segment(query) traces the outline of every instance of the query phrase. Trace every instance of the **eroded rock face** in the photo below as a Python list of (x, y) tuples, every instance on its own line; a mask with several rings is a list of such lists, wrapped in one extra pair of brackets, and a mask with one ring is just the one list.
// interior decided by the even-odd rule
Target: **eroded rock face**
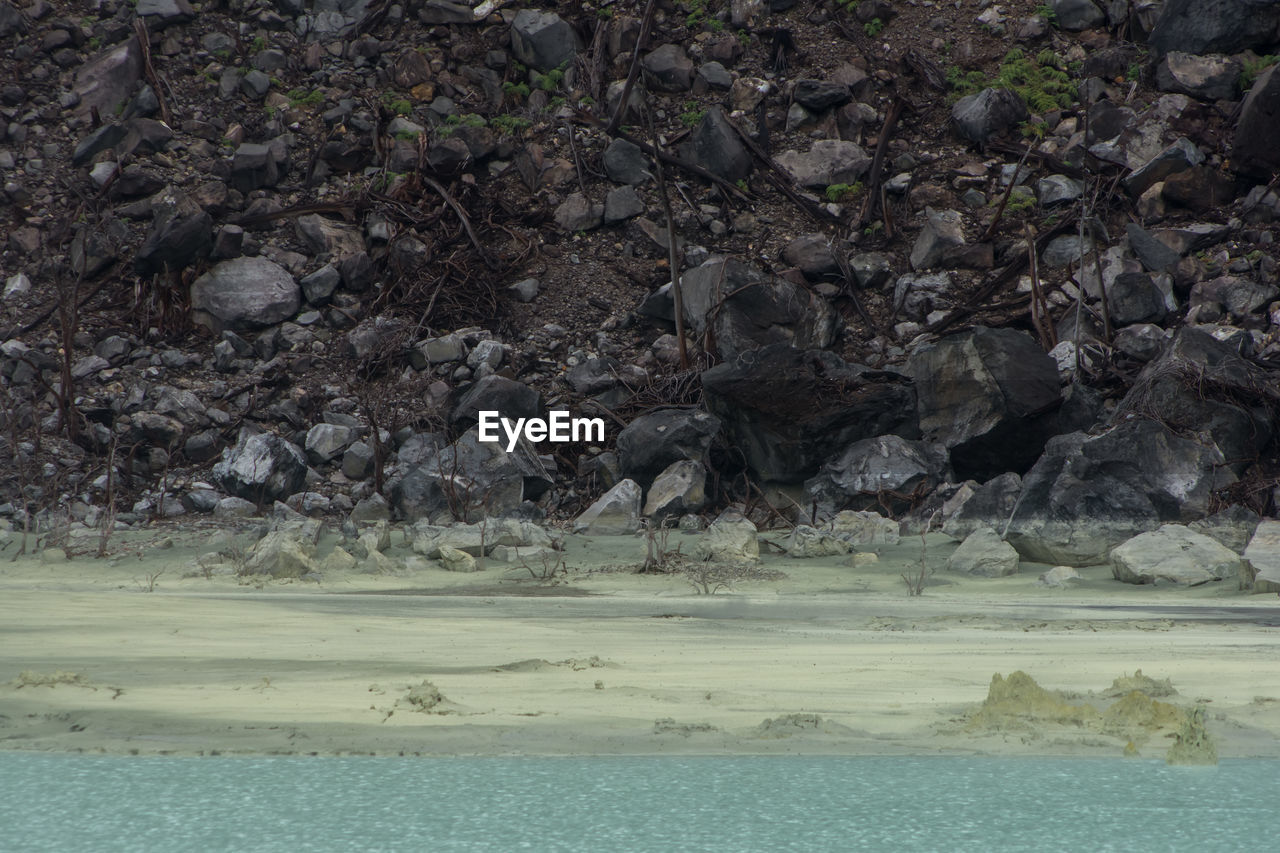
[(251, 433), (243, 429), (235, 446), (223, 451), (222, 460), (213, 468), (212, 475), (221, 488), (230, 494), (260, 504), (281, 501), (302, 488), (306, 478), (307, 466), (305, 455), (297, 446), (277, 436), (267, 433)]
[(1235, 481), (1219, 449), (1181, 436), (1156, 421), (1134, 418), (1096, 436), (1076, 432), (1051, 438), (1041, 458), (1023, 479), (1023, 493), (1010, 522), (1007, 539), (1026, 560), (1082, 567), (1105, 563), (1115, 545), (1169, 522), (1184, 523), (1206, 516), (1212, 492)]
[(1016, 330), (979, 327), (918, 348), (907, 364), (916, 386), (920, 427), (925, 439), (941, 444), (950, 450), (952, 466), (958, 478), (984, 480), (1008, 471), (1023, 472), (1037, 459), (1046, 442), (1048, 425), (1045, 418), (1061, 401), (1056, 364), (1028, 334)]
[(1275, 43), (1280, 22), (1280, 6), (1270, 0), (1167, 0), (1148, 40), (1150, 47), (1159, 55), (1173, 50), (1200, 55), (1213, 53), (1232, 54), (1246, 49)]
[(1234, 145), (1231, 156), (1236, 168), (1259, 177), (1266, 177), (1280, 170), (1280, 151), (1273, 143), (1280, 130), (1280, 74), (1275, 73), (1277, 66), (1272, 66), (1256, 79), (1243, 103), (1236, 129)]
[(880, 505), (885, 501), (895, 504), (907, 503), (906, 495), (927, 493), (941, 480), (939, 459), (922, 442), (910, 441), (895, 435), (886, 435), (857, 441), (826, 463), (815, 477), (805, 483), (806, 501), (836, 510), (852, 506), (861, 510)]
[(712, 442), (720, 430), (721, 420), (710, 413), (695, 409), (669, 408), (654, 411), (636, 419), (619, 433), (617, 439), (618, 459), (623, 475), (643, 485), (649, 485), (672, 464), (684, 460), (704, 462)]
[(823, 462), (857, 440), (893, 433), (909, 438), (918, 436), (915, 396), (911, 381), (900, 373), (847, 363), (831, 352), (815, 350), (802, 351), (782, 343), (744, 353), (701, 374), (708, 408), (723, 419), (727, 439), (742, 452), (753, 473), (762, 480), (796, 483), (813, 476)]

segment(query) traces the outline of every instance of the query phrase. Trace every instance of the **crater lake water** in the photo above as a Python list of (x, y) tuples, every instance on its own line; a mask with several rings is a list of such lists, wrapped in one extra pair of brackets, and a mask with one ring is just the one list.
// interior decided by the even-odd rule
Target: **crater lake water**
[(13, 851), (488, 851), (608, 851), (612, 853), (895, 850), (936, 851), (1257, 851), (1273, 844), (1280, 791), (1280, 763), (1260, 760), (1228, 760), (1209, 768), (1177, 768), (1146, 760), (931, 757), (590, 757), (556, 758), (208, 757), (130, 757), (0, 752), (0, 850)]

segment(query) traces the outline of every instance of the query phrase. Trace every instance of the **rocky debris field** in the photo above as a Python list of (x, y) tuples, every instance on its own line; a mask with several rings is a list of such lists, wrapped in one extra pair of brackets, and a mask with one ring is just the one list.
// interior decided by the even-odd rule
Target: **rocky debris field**
[[(1280, 2), (1237, 0), (858, 1), (674, 0), (522, 4), (472, 0), (98, 0), (90, 4), (0, 1), (0, 169), (7, 222), (0, 301), (0, 517), (47, 537), (208, 513), (230, 518), (271, 510), (362, 524), (569, 520), (586, 532), (633, 532), (644, 524), (795, 525), (802, 547), (827, 548), (842, 511), (886, 515), (910, 533), (936, 526), (965, 543), (964, 571), (1002, 575), (1018, 558), (1075, 567), (1112, 560), (1121, 581), (1197, 583), (1230, 576), (1259, 591), (1278, 589), (1276, 408), (1280, 400), (1280, 290), (1277, 273)], [(562, 409), (606, 427), (561, 443), (486, 441), (482, 411), (533, 420)], [(1189, 565), (1138, 565), (1163, 552)]]

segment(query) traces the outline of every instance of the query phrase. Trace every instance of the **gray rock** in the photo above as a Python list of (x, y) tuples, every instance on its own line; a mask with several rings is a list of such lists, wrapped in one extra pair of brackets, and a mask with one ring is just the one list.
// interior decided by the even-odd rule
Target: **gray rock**
[(465, 359), (467, 351), (463, 336), (455, 333), (447, 335), (425, 339), (416, 344), (410, 354), (411, 362), (416, 369), (421, 370), (428, 366), (456, 362)]
[(646, 84), (651, 90), (665, 92), (684, 92), (692, 87), (694, 69), (692, 62), (682, 46), (678, 44), (665, 44), (647, 54), (641, 62)]
[(926, 440), (948, 447), (956, 475), (981, 481), (1005, 472), (1026, 470), (1040, 454), (1047, 436), (1045, 414), (1061, 400), (1056, 364), (1028, 334), (1016, 330), (979, 327), (919, 346), (909, 360), (907, 372), (915, 379), (920, 428)]
[(615, 224), (640, 215), (645, 212), (645, 206), (633, 186), (622, 186), (611, 190), (606, 197), (603, 214), (603, 221), (607, 224)]
[(1246, 562), (1248, 584), (1254, 593), (1280, 593), (1280, 521), (1269, 519), (1260, 522), (1243, 555)]
[(223, 451), (222, 460), (213, 467), (211, 475), (221, 488), (232, 495), (261, 504), (284, 499), (301, 489), (305, 482), (307, 471), (305, 455), (295, 445), (277, 436), (266, 433), (252, 433), (242, 428), (235, 446)]
[(116, 109), (126, 103), (135, 90), (142, 77), (143, 63), (141, 51), (136, 37), (131, 37), (105, 50), (86, 62), (77, 70), (72, 90), (80, 98), (75, 111), (77, 115), (88, 116), (95, 107), (102, 117), (115, 115)]
[[(519, 381), (496, 375), (491, 375), (478, 380), (457, 393), (449, 417), (450, 423), (455, 429), (462, 430), (477, 422), (481, 411), (498, 411), (500, 415), (513, 421), (519, 418), (538, 417), (541, 413), (541, 396), (539, 392)], [(505, 438), (501, 443), (506, 444)]]
[(871, 166), (872, 159), (857, 143), (841, 140), (817, 140), (808, 152), (786, 151), (776, 157), (776, 161), (801, 187), (824, 190), (829, 186), (841, 184), (852, 185), (865, 175)]
[(1166, 524), (1156, 530), (1140, 534), (1116, 547), (1110, 555), (1113, 576), (1122, 582), (1134, 584), (1150, 584), (1168, 582), (1184, 586), (1193, 586), (1216, 580), (1240, 577), (1244, 567), (1240, 557), (1213, 539), (1176, 524)]
[(327, 463), (339, 455), (351, 444), (355, 437), (355, 431), (349, 427), (325, 423), (321, 423), (313, 426), (306, 434), (305, 447), (308, 458), (315, 464)]
[(974, 529), (947, 559), (947, 571), (983, 577), (1000, 577), (1017, 574), (1019, 566), (1019, 556), (1017, 551), (1000, 537), (996, 531), (989, 527)]
[(839, 83), (809, 79), (801, 79), (796, 82), (793, 92), (793, 100), (808, 109), (819, 112), (849, 103), (852, 99), (852, 95), (848, 87)]
[(1219, 448), (1179, 436), (1156, 420), (1130, 419), (1096, 436), (1073, 432), (1050, 439), (1041, 458), (1023, 479), (1023, 494), (1009, 526), (1008, 540), (1026, 560), (1083, 567), (1103, 563), (1116, 545), (1168, 522), (1184, 523), (1206, 515), (1212, 492), (1234, 481)]
[(302, 293), (308, 303), (317, 306), (327, 304), (341, 282), (341, 276), (337, 269), (331, 264), (325, 264), (324, 266), (300, 280)]
[(107, 123), (87, 135), (78, 142), (72, 154), (72, 165), (81, 166), (88, 164), (96, 155), (119, 145), (125, 138), (128, 132), (125, 125), (114, 123)]
[(554, 13), (530, 9), (520, 9), (512, 20), (511, 31), (512, 51), (523, 64), (542, 72), (553, 70), (574, 59), (577, 49), (577, 38), (571, 26)]
[(191, 285), (190, 302), (194, 321), (215, 331), (258, 329), (281, 322), (296, 315), (301, 303), (301, 294), (298, 284), (288, 272), (278, 265), (262, 257), (244, 257), (220, 262)]
[(762, 480), (797, 483), (813, 476), (823, 462), (858, 440), (894, 432), (909, 437), (918, 436), (915, 395), (908, 377), (890, 370), (877, 371), (844, 361), (827, 350), (800, 350), (784, 342), (749, 351), (705, 371), (701, 376), (707, 408), (723, 419), (726, 439), (742, 453), (754, 476)]
[(574, 232), (591, 230), (601, 226), (606, 206), (598, 203), (593, 203), (580, 192), (576, 192), (569, 195), (566, 200), (557, 207), (554, 217), (557, 224), (563, 231)]
[(915, 241), (909, 259), (913, 269), (922, 270), (941, 265), (956, 248), (965, 244), (961, 214), (955, 210), (934, 211), (928, 208), (926, 224)]
[(629, 184), (634, 186), (642, 184), (651, 179), (651, 163), (638, 146), (625, 140), (615, 139), (606, 148), (603, 155), (603, 164), (610, 179), (615, 182)]
[(1161, 323), (1165, 317), (1166, 310), (1164, 294), (1148, 273), (1121, 273), (1107, 287), (1107, 301), (1112, 321), (1118, 325), (1127, 325), (1133, 323)]
[(731, 88), (734, 79), (721, 63), (716, 61), (710, 61), (703, 64), (698, 68), (697, 75), (707, 86), (714, 89), (727, 90)]
[(258, 188), (275, 186), (284, 174), (284, 166), (287, 162), (287, 152), (282, 142), (268, 144), (244, 143), (238, 147), (233, 159), (229, 181), (233, 187), (244, 194)]
[(1081, 580), (1082, 576), (1075, 568), (1067, 566), (1056, 566), (1041, 574), (1037, 581), (1039, 585), (1051, 588), (1061, 588), (1069, 586), (1071, 582)]
[(1238, 91), (1240, 77), (1243, 66), (1239, 60), (1221, 55), (1199, 56), (1170, 50), (1156, 66), (1156, 86), (1160, 91), (1182, 93), (1203, 100), (1234, 100)]
[(343, 475), (349, 479), (358, 482), (372, 475), (375, 463), (374, 449), (368, 444), (362, 441), (355, 441), (344, 451), (341, 467)]
[(671, 464), (656, 477), (648, 492), (642, 515), (657, 522), (700, 510), (706, 502), (705, 488), (706, 470), (701, 462), (690, 460), (680, 460)]
[(151, 200), (152, 224), (146, 238), (135, 254), (135, 272), (145, 277), (166, 271), (180, 270), (207, 257), (212, 248), (212, 217), (184, 193), (170, 187)]
[(952, 125), (960, 137), (983, 147), (992, 138), (1028, 119), (1030, 114), (1024, 101), (1012, 90), (1001, 88), (988, 88), (978, 93), (960, 98), (952, 108), (951, 119)]
[[(785, 341), (798, 348), (826, 348), (835, 340), (839, 319), (828, 302), (806, 289), (737, 259), (717, 256), (684, 273), (681, 280), (685, 323), (698, 335), (713, 331), (718, 354), (727, 361), (748, 350)], [(669, 287), (659, 295), (669, 299)]]
[(1199, 315), (1199, 308), (1210, 305), (1218, 315), (1224, 315), (1232, 322), (1241, 323), (1265, 308), (1280, 295), (1280, 289), (1273, 285), (1260, 283), (1248, 278), (1227, 275), (1196, 283), (1192, 288), (1188, 306)]
[(1138, 198), (1154, 184), (1203, 162), (1205, 158), (1197, 146), (1185, 137), (1181, 137), (1177, 141), (1123, 179), (1122, 183), (1131, 197)]
[(574, 522), (574, 532), (592, 535), (627, 535), (635, 533), (640, 527), (642, 489), (633, 479), (623, 479), (577, 517)]
[(963, 540), (976, 530), (985, 527), (1001, 530), (1012, 514), (1022, 489), (1022, 478), (1014, 472), (1006, 472), (975, 488), (964, 487), (953, 499), (956, 503), (943, 504), (945, 516), (942, 527), (943, 532), (954, 539)]
[(420, 22), (429, 25), (476, 25), (484, 22), (484, 18), (477, 18), (472, 8), (466, 5), (445, 0), (426, 0), (419, 9), (417, 14)]
[(807, 234), (793, 239), (783, 250), (783, 259), (789, 264), (798, 269), (810, 280), (819, 280), (839, 273), (839, 266), (834, 255), (830, 236), (823, 234)]
[(302, 530), (292, 529), (282, 529), (269, 532), (248, 549), (241, 574), (252, 575), (260, 574), (279, 579), (299, 578), (309, 573), (319, 571), (315, 541)]
[(510, 290), (521, 303), (528, 303), (534, 301), (538, 295), (540, 290), (541, 284), (539, 280), (534, 278), (528, 278), (515, 283), (509, 286), (508, 290)]
[(873, 252), (855, 254), (849, 258), (849, 265), (858, 286), (865, 289), (878, 288), (887, 283), (893, 275), (893, 270), (889, 258), (882, 254)]
[(840, 510), (851, 505), (863, 510), (882, 505), (883, 500), (901, 504), (906, 495), (927, 493), (940, 481), (939, 463), (922, 443), (907, 440), (895, 435), (884, 435), (855, 442), (824, 465), (816, 476), (805, 483), (805, 502)]
[(615, 442), (622, 474), (644, 486), (650, 484), (673, 463), (684, 460), (704, 462), (711, 444), (720, 429), (720, 420), (707, 412), (694, 409), (665, 408), (653, 411), (637, 418), (620, 431)]
[(1153, 272), (1161, 272), (1171, 269), (1178, 261), (1181, 256), (1137, 224), (1132, 222), (1126, 224), (1126, 232), (1131, 250), (1146, 269)]
[(1157, 325), (1139, 323), (1117, 330), (1112, 344), (1120, 351), (1142, 362), (1148, 362), (1157, 357), (1170, 339), (1170, 335)]
[(736, 509), (730, 508), (722, 512), (699, 539), (693, 554), (697, 559), (721, 562), (756, 562), (759, 558), (759, 549), (756, 526)]
[(1275, 44), (1277, 31), (1280, 27), (1280, 6), (1269, 0), (1166, 0), (1147, 41), (1150, 47), (1158, 56), (1173, 50), (1198, 55), (1215, 54), (1234, 54), (1248, 48), (1258, 48)]
[(1253, 538), (1261, 520), (1256, 512), (1239, 504), (1234, 504), (1204, 519), (1191, 522), (1188, 527), (1195, 532), (1208, 536), (1237, 554), (1243, 554)]
[(136, 14), (145, 20), (150, 30), (160, 30), (172, 25), (187, 23), (194, 19), (195, 13), (191, 5), (185, 0), (138, 0), (135, 9)]
[(898, 544), (900, 540), (900, 523), (892, 519), (886, 517), (875, 511), (861, 511), (845, 510), (838, 513), (832, 518), (827, 527), (832, 535), (853, 545), (866, 545), (873, 546)]
[(686, 156), (698, 165), (728, 181), (737, 181), (749, 176), (753, 167), (753, 159), (720, 107), (710, 107), (692, 131)]
[(240, 91), (249, 98), (260, 99), (265, 97), (271, 86), (270, 76), (257, 69), (251, 69), (240, 78), (239, 85)]
[(1050, 241), (1041, 252), (1040, 261), (1045, 267), (1054, 268), (1063, 268), (1079, 263), (1082, 255), (1087, 257), (1092, 250), (1093, 244), (1092, 238), (1087, 233), (1082, 242), (1079, 236), (1075, 234), (1063, 234)]
[(1081, 182), (1063, 175), (1051, 175), (1037, 182), (1036, 189), (1037, 199), (1042, 206), (1049, 206), (1073, 201), (1079, 198), (1084, 192), (1084, 186)]
[(469, 573), (481, 570), (475, 557), (468, 553), (444, 544), (439, 549), (438, 558), (444, 570), (452, 572)]
[(359, 501), (352, 509), (348, 518), (352, 523), (359, 524), (391, 520), (391, 513), (389, 504), (382, 495), (375, 493)]
[(1280, 149), (1273, 144), (1280, 129), (1280, 74), (1275, 73), (1278, 66), (1272, 66), (1258, 77), (1244, 100), (1236, 126), (1234, 142), (1231, 152), (1231, 160), (1237, 170), (1264, 179), (1280, 170)]
[(1091, 0), (1050, 0), (1050, 7), (1054, 15), (1053, 19), (1056, 26), (1065, 31), (1076, 32), (1100, 26), (1106, 23), (1106, 14)]
[(847, 554), (853, 550), (853, 546), (848, 542), (821, 530), (802, 524), (795, 527), (785, 546), (788, 556), (795, 558), (817, 558)]

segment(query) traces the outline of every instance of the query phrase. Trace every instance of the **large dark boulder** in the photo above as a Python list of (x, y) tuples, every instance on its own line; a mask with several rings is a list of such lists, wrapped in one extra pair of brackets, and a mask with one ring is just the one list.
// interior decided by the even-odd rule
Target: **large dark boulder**
[(222, 460), (212, 468), (212, 478), (228, 494), (265, 505), (280, 501), (301, 490), (305, 482), (307, 465), (303, 451), (291, 442), (270, 433), (254, 433), (242, 428), (235, 446), (223, 451)]
[(708, 110), (693, 130), (683, 152), (686, 157), (710, 172), (728, 181), (738, 181), (749, 176), (753, 167), (752, 157), (720, 107), (713, 107)]
[(816, 476), (805, 483), (806, 504), (817, 504), (826, 515), (845, 509), (865, 510), (884, 506), (905, 508), (915, 499), (930, 491), (940, 481), (944, 464), (923, 442), (906, 440), (896, 435), (884, 435), (854, 442), (837, 456), (826, 462)]
[(1280, 74), (1275, 73), (1278, 66), (1272, 66), (1256, 79), (1241, 108), (1231, 155), (1231, 161), (1237, 171), (1263, 178), (1268, 177), (1280, 170), (1280, 145), (1275, 144), (1280, 135)]
[(514, 17), (511, 27), (511, 37), (512, 49), (517, 59), (531, 68), (544, 72), (556, 69), (573, 59), (577, 50), (577, 37), (571, 26), (554, 13), (531, 9), (521, 9)]
[(900, 373), (847, 363), (833, 353), (816, 350), (803, 351), (782, 343), (746, 352), (701, 374), (706, 406), (723, 420), (727, 439), (744, 457), (754, 476), (767, 481), (797, 483), (813, 476), (824, 462), (856, 441), (892, 433), (908, 438), (918, 437), (915, 394), (909, 379)]
[[(699, 336), (711, 331), (717, 353), (727, 361), (743, 352), (776, 343), (786, 343), (801, 349), (824, 349), (834, 341), (839, 317), (827, 302), (805, 288), (735, 258), (715, 257), (681, 276), (684, 322)], [(658, 302), (671, 302), (668, 285), (655, 295)]]
[(720, 419), (705, 411), (688, 408), (665, 408), (648, 413), (634, 420), (618, 434), (616, 445), (622, 476), (636, 481), (645, 489), (674, 462), (689, 460), (705, 463), (710, 446), (721, 427)]
[(146, 277), (169, 270), (177, 270), (193, 264), (208, 256), (213, 244), (211, 216), (184, 193), (171, 187), (152, 201), (152, 225), (144, 242), (135, 255), (135, 271), (141, 276)]
[(1234, 54), (1249, 48), (1258, 48), (1273, 45), (1280, 40), (1280, 0), (1167, 0), (1160, 16), (1150, 34), (1148, 44), (1158, 56), (1172, 50), (1193, 54)]
[(952, 125), (959, 137), (984, 147), (990, 139), (1027, 120), (1030, 115), (1026, 104), (1018, 94), (1007, 88), (989, 88), (975, 94), (963, 97), (954, 104), (951, 115)]
[(460, 432), (476, 424), (482, 411), (497, 411), (500, 417), (506, 418), (514, 423), (516, 419), (538, 417), (541, 413), (541, 396), (539, 392), (521, 382), (498, 375), (489, 375), (463, 388), (456, 394), (449, 419), (452, 427)]
[(915, 381), (920, 428), (925, 439), (949, 448), (952, 467), (959, 478), (983, 481), (1007, 471), (1025, 472), (1038, 458), (1052, 427), (1052, 414), (1061, 402), (1060, 385), (1056, 364), (1030, 336), (1017, 330), (979, 327), (920, 346), (908, 361), (907, 372)]
[(263, 257), (240, 257), (219, 263), (191, 284), (190, 300), (193, 322), (207, 326), (215, 332), (260, 329), (292, 318), (301, 305), (301, 290), (292, 275), (281, 266)]
[(1213, 492), (1236, 481), (1217, 447), (1179, 434), (1155, 421), (1134, 417), (1095, 437), (1076, 432), (1051, 438), (1041, 458), (1023, 479), (1023, 489), (1008, 528), (1008, 540), (1026, 560), (1075, 566), (1105, 563), (1112, 548), (1133, 537), (1169, 522), (1184, 523), (1207, 516)]
[(1275, 377), (1243, 358), (1235, 349), (1202, 329), (1190, 326), (1181, 328), (1164, 352), (1144, 368), (1112, 415), (1112, 424), (1138, 417), (1154, 419), (1180, 433), (1216, 448), (1235, 475), (1242, 475), (1270, 443), (1275, 431), (1274, 411), (1280, 400)]

